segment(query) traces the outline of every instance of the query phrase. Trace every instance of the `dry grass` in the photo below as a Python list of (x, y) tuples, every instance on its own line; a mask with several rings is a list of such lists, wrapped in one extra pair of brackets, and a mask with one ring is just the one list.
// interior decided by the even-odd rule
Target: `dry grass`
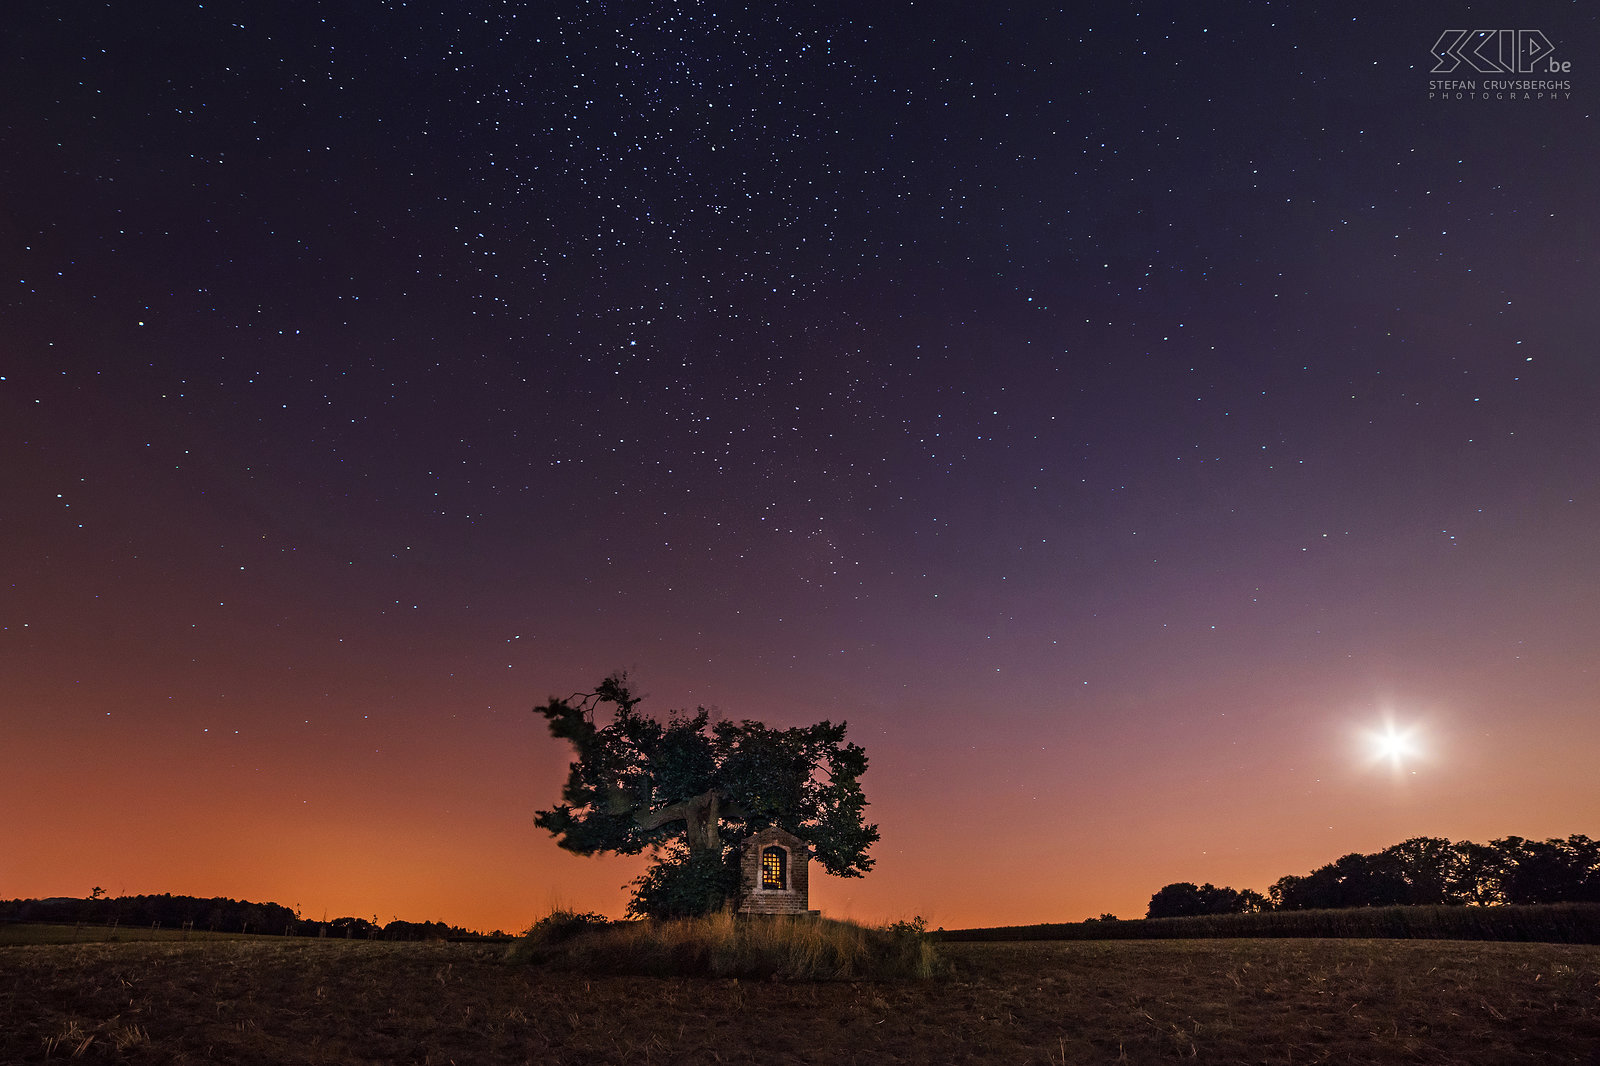
[(947, 945), (948, 975), (933, 981), (795, 983), (714, 978), (590, 977), (506, 964), (494, 945), (264, 939), (252, 941), (126, 943), (0, 947), (0, 1063), (71, 1059), (133, 1063), (701, 1064), (706, 1063), (1033, 1064), (1194, 1061), (1212, 1064), (1600, 1063), (1600, 947), (1567, 945), (1359, 940), (1201, 940)]
[(934, 968), (935, 952), (928, 938), (904, 923), (900, 928), (875, 928), (813, 916), (736, 917), (728, 912), (688, 920), (625, 922), (585, 928), (585, 918), (559, 912), (535, 925), (528, 938), (513, 947), (508, 959), (590, 975), (733, 977), (748, 979), (819, 980), (928, 978)]

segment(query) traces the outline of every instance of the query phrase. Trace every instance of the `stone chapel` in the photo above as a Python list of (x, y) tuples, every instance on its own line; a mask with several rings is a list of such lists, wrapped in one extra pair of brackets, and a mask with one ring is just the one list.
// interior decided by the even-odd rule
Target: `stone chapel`
[(784, 829), (774, 826), (755, 833), (744, 843), (741, 861), (741, 888), (738, 912), (748, 914), (808, 914), (808, 873), (809, 851), (804, 842)]

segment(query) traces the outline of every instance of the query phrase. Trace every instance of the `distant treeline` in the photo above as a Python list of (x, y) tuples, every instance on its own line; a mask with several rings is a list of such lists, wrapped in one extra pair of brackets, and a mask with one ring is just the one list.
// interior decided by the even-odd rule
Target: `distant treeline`
[(305, 920), (288, 907), (274, 903), (255, 903), (220, 897), (207, 899), (183, 895), (162, 894), (117, 897), (21, 899), (0, 902), (0, 922), (81, 923), (85, 924), (184, 928), (220, 932), (365, 939), (410, 940), (504, 938), (503, 932), (483, 934), (438, 922), (392, 921), (384, 925), (358, 917), (342, 917), (327, 921)]
[(1600, 902), (1600, 843), (1582, 835), (1538, 841), (1512, 836), (1484, 844), (1431, 837), (1413, 838), (1372, 854), (1351, 853), (1304, 876), (1281, 877), (1264, 896), (1256, 891), (1182, 882), (1164, 886), (1150, 900), (1147, 919), (1258, 912), (1393, 906), (1460, 905), (1492, 906), (1556, 903)]
[(1071, 923), (940, 931), (935, 938), (950, 941), (993, 941), (1221, 938), (1242, 937), (1388, 938), (1517, 941), (1586, 944), (1600, 944), (1600, 902), (1480, 907), (1448, 906), (1402, 906), (1261, 912), (1121, 921), (1110, 917)]

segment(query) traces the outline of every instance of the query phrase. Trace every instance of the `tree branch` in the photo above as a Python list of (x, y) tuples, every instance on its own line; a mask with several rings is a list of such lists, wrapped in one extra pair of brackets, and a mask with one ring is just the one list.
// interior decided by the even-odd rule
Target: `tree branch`
[(720, 851), (722, 844), (719, 829), (719, 805), (724, 798), (720, 790), (712, 789), (699, 795), (650, 811), (635, 810), (632, 817), (635, 824), (643, 829), (655, 829), (672, 821), (683, 820), (686, 824), (686, 837), (692, 851), (713, 850)]

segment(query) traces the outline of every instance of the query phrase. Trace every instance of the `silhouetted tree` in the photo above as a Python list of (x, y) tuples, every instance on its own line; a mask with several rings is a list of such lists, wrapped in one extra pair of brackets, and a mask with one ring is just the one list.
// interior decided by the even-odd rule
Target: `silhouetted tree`
[(1350, 854), (1305, 876), (1283, 876), (1270, 890), (1271, 905), (1280, 910), (1408, 904), (1473, 904), (1580, 902), (1600, 901), (1600, 843), (1580, 834), (1563, 839), (1532, 841), (1515, 835), (1484, 844), (1427, 837), (1412, 838), (1371, 855)]
[(213, 927), (236, 931), (248, 920), (252, 931), (283, 930), (294, 920), (293, 912), (278, 904), (252, 904), (221, 898), (208, 900), (184, 895), (160, 894), (111, 898), (104, 896), (81, 899), (59, 898), (13, 901), (10, 906), (0, 905), (0, 919), (24, 921), (118, 923), (129, 925), (159, 925), (167, 927), (180, 927), (188, 923), (204, 929), (210, 917)]
[(1147, 919), (1190, 916), (1200, 913), (1199, 887), (1191, 882), (1180, 882), (1166, 885), (1153, 894), (1147, 908)]
[(1240, 913), (1259, 913), (1270, 909), (1271, 904), (1267, 897), (1260, 893), (1250, 889), (1238, 890), (1238, 899), (1240, 906)]
[(383, 938), (387, 940), (404, 941), (445, 940), (452, 936), (468, 936), (465, 931), (438, 921), (415, 923), (396, 919), (385, 925), (382, 930)]
[(1458, 902), (1457, 887), (1459, 880), (1459, 855), (1450, 841), (1444, 838), (1416, 837), (1391, 846), (1382, 852), (1386, 870), (1404, 884), (1404, 903), (1419, 905), (1432, 905)]
[(1373, 854), (1350, 854), (1340, 859), (1334, 866), (1339, 878), (1339, 893), (1343, 906), (1390, 906), (1407, 903), (1408, 887), (1404, 872), (1398, 859), (1385, 851)]
[(348, 916), (335, 919), (328, 923), (327, 935), (331, 937), (342, 937), (350, 939), (372, 939), (382, 932), (376, 924), (366, 919)]
[(1511, 903), (1539, 903), (1585, 901), (1600, 901), (1600, 845), (1586, 836), (1575, 835), (1563, 840), (1530, 841), (1514, 836), (1492, 841), (1491, 846), (1500, 857), (1499, 886), (1504, 899)]
[(1273, 910), (1286, 910), (1305, 909), (1303, 886), (1307, 879), (1301, 876), (1285, 875), (1269, 887), (1267, 895)]
[(1474, 905), (1488, 905), (1506, 902), (1501, 889), (1502, 873), (1502, 856), (1493, 846), (1467, 841), (1452, 844), (1454, 874), (1450, 901)]
[(1275, 908), (1288, 910), (1390, 905), (1406, 902), (1407, 884), (1400, 860), (1385, 853), (1370, 855), (1351, 853), (1302, 877), (1288, 876), (1280, 879), (1269, 891)]
[[(555, 835), (560, 846), (580, 854), (652, 852), (655, 863), (635, 884), (631, 912), (660, 918), (715, 911), (737, 891), (737, 845), (751, 833), (776, 824), (800, 837), (825, 871), (839, 877), (861, 877), (875, 863), (866, 853), (880, 835), (863, 817), (866, 801), (858, 780), (868, 765), (864, 749), (845, 741), (846, 725), (824, 721), (804, 728), (773, 729), (753, 720), (711, 723), (704, 707), (689, 715), (673, 714), (665, 724), (636, 710), (641, 698), (634, 695), (624, 674), (612, 674), (595, 691), (556, 700), (534, 709), (545, 717), (554, 736), (571, 742), (577, 752), (558, 806), (537, 813), (536, 824)], [(602, 725), (595, 719), (607, 705), (611, 721)]]
[(1260, 894), (1249, 890), (1238, 891), (1228, 887), (1219, 887), (1208, 883), (1198, 886), (1188, 882), (1166, 885), (1152, 896), (1147, 911), (1147, 918), (1156, 918), (1243, 913), (1261, 910), (1266, 900)]

